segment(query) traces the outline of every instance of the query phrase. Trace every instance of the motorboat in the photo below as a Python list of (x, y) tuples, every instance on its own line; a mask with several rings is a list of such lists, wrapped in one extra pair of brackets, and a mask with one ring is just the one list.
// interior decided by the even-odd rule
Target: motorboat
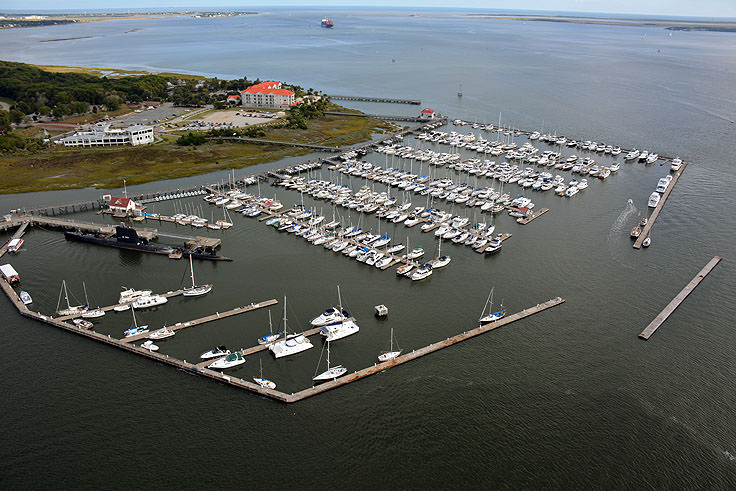
[(343, 320), (347, 317), (347, 313), (337, 308), (333, 307), (326, 310), (320, 315), (312, 320), (311, 323), (312, 325), (317, 327), (326, 325), (334, 322)]
[(359, 326), (352, 319), (344, 319), (346, 320), (339, 321), (323, 326), (320, 330), (320, 334), (325, 337), (327, 341), (334, 341), (356, 333), (359, 331)]
[(18, 294), (21, 301), (22, 301), (24, 305), (28, 305), (32, 303), (32, 299), (30, 295), (27, 291), (22, 291)]
[(141, 297), (145, 297), (151, 295), (153, 292), (150, 290), (137, 290), (133, 288), (127, 288), (123, 287), (123, 291), (120, 294), (120, 298), (118, 299), (118, 303), (126, 303), (135, 301)]
[(432, 274), (433, 270), (432, 265), (428, 264), (422, 264), (412, 273), (411, 278), (414, 281), (418, 281), (426, 278)]
[(679, 157), (674, 159), (673, 159), (670, 165), (670, 170), (673, 171), (679, 171), (682, 165), (682, 161)]
[(80, 328), (89, 330), (93, 328), (93, 323), (90, 321), (84, 319), (78, 318), (72, 320), (75, 326), (79, 327)]
[(416, 259), (424, 255), (424, 251), (422, 247), (420, 246), (415, 246), (407, 255), (408, 260), (409, 259)]
[(129, 310), (131, 308), (131, 304), (130, 303), (126, 303), (126, 304), (117, 305), (112, 309), (116, 312), (121, 312)]
[(155, 331), (148, 335), (148, 339), (163, 339), (174, 336), (176, 332), (171, 328), (165, 326)]
[(641, 234), (642, 230), (640, 226), (638, 225), (632, 229), (632, 230), (630, 234), (631, 238), (638, 238)]
[(200, 357), (202, 359), (209, 359), (216, 358), (228, 355), (231, 353), (226, 346), (222, 345), (214, 348), (208, 351), (201, 354)]
[(649, 247), (651, 243), (651, 239), (650, 237), (646, 237), (642, 243), (642, 246), (645, 247)]
[(7, 247), (7, 251), (10, 253), (17, 253), (21, 248), (24, 242), (25, 241), (21, 238), (13, 238), (8, 242)]
[(412, 263), (405, 263), (397, 268), (396, 273), (397, 276), (405, 276), (414, 269), (414, 264)]
[(105, 311), (100, 308), (96, 308), (98, 309), (87, 310), (83, 312), (82, 312), (81, 316), (84, 318), (97, 318), (101, 317), (105, 315)]
[(491, 240), (490, 240), (488, 245), (484, 252), (487, 254), (494, 254), (500, 251), (502, 247), (502, 242), (499, 238), (495, 238)]
[(648, 206), (651, 208), (656, 208), (660, 202), (661, 196), (658, 192), (654, 191), (650, 196), (648, 202)]
[(159, 347), (152, 342), (154, 341), (148, 340), (146, 341), (139, 346), (150, 351), (158, 351)]
[(134, 303), (133, 301), (132, 307), (135, 309), (149, 308), (164, 304), (168, 302), (168, 298), (160, 295), (149, 295), (138, 298)]
[(235, 353), (231, 353), (221, 358), (217, 359), (208, 365), (207, 364), (207, 368), (216, 369), (225, 369), (234, 367), (243, 364), (247, 361), (241, 353), (237, 352)]

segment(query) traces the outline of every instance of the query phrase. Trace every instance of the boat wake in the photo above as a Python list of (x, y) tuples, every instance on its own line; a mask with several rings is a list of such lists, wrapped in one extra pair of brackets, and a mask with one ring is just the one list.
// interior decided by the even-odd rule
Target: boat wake
[(640, 212), (633, 202), (629, 200), (626, 206), (614, 222), (609, 231), (607, 244), (610, 252), (611, 258), (621, 265), (630, 268), (634, 268), (633, 265), (624, 262), (621, 241), (629, 239), (629, 232), (626, 228), (633, 223), (632, 218), (639, 216)]

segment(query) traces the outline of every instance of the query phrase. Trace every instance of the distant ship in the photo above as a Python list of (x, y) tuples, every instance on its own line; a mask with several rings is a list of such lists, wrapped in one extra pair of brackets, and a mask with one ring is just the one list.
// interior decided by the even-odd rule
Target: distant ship
[(322, 19), (321, 23), (321, 27), (326, 28), (332, 28), (335, 26), (334, 25), (333, 21), (326, 17)]

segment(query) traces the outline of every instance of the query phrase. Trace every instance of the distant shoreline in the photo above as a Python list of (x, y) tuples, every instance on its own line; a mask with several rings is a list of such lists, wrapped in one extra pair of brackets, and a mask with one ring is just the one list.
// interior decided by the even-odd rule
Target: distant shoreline
[(688, 31), (736, 32), (736, 22), (710, 21), (681, 21), (663, 20), (623, 19), (600, 17), (592, 17), (529, 15), (510, 15), (468, 14), (468, 17), (490, 20), (505, 20), (566, 23), (637, 27), (659, 27), (667, 30)]
[(92, 14), (88, 15), (72, 14), (18, 14), (0, 19), (0, 29), (9, 29), (35, 27), (64, 24), (95, 22), (113, 20), (135, 20), (164, 19), (182, 17), (208, 18), (213, 17), (230, 17), (259, 14), (261, 12), (248, 12), (226, 11), (210, 12), (188, 11), (186, 12), (150, 13), (128, 14), (121, 13), (113, 14)]

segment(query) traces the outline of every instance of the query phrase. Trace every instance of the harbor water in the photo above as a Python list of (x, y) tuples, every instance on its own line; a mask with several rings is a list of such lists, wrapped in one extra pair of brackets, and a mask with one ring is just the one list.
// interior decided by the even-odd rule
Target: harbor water
[[(652, 247), (635, 251), (628, 231), (648, 212), (647, 199), (669, 167), (626, 162), (607, 180), (589, 179), (590, 187), (569, 199), (507, 185), (505, 192), (527, 195), (550, 212), (523, 227), (503, 213), (495, 221), (497, 232), (513, 234), (498, 255), (482, 256), (463, 246), (441, 243), (453, 262), (419, 283), (370, 267), (235, 213), (231, 230), (217, 232), (155, 222), (136, 224), (171, 234), (219, 236), (232, 263), (194, 261), (196, 281), (215, 284), (212, 292), (200, 298), (172, 298), (166, 305), (137, 313), (137, 321), (157, 328), (273, 298), (280, 302), (270, 309), (275, 331), (283, 329), (283, 295), (287, 296), (288, 331), (306, 330), (311, 319), (341, 300), (361, 326), (359, 333), (331, 344), (330, 361), (354, 371), (372, 365), (389, 343), (390, 328), (405, 353), (475, 327), (491, 288), (495, 303), (515, 312), (561, 295), (565, 304), (450, 348), (293, 405), (283, 404), (176, 370), (20, 317), (6, 300), (0, 301), (0, 362), (4, 399), (0, 483), (9, 488), (38, 488), (52, 481), (57, 487), (176, 487), (248, 482), (263, 488), (292, 484), (316, 489), (335, 482), (346, 488), (407, 487), (732, 489), (736, 483), (736, 406), (734, 230), (736, 131), (736, 38), (733, 33), (673, 32), (658, 28), (476, 19), (461, 12), (336, 11), (332, 30), (318, 28), (323, 11), (287, 9), (234, 18), (126, 20), (0, 31), (5, 59), (30, 63), (96, 66), (282, 80), (336, 94), (417, 99), (448, 117), (504, 125), (653, 151), (690, 162), (652, 230)], [(165, 292), (190, 283), (188, 262), (65, 241), (62, 232), (30, 228), (21, 254), (2, 257), (20, 272), (23, 288), (33, 295), (32, 311), (54, 312), (63, 279), (80, 303), (86, 293), (91, 306), (114, 304), (122, 286)], [(213, 346), (250, 347), (269, 330), (267, 308), (181, 331), (159, 344), (162, 352), (192, 362)], [(306, 388), (326, 364), (322, 338), (313, 336), (313, 350), (277, 360), (264, 351), (227, 374), (247, 380), (262, 373), (287, 394)], [(636, 336), (715, 254), (725, 258), (648, 342)], [(0, 210), (74, 201), (121, 190), (85, 189), (0, 196)], [(332, 219), (332, 204), (264, 183), (246, 189), (279, 199), (287, 208), (301, 202)], [(169, 215), (183, 209), (217, 221), (223, 211), (196, 197), (150, 204), (148, 211)], [(399, 242), (422, 245), (430, 258), (438, 246), (434, 234), (381, 221), (380, 230)], [(128, 193), (227, 181), (229, 169), (213, 174), (128, 187)], [(117, 337), (133, 324), (130, 312), (111, 313), (94, 322), (97, 331)], [(386, 187), (325, 168), (310, 176), (383, 192)], [(418, 106), (345, 102), (369, 113), (415, 115)], [(379, 220), (337, 207), (341, 220), (378, 232)], [(419, 165), (373, 152), (365, 159), (378, 165), (418, 170)], [(237, 177), (307, 160), (301, 157), (234, 171)], [(490, 222), (492, 216), (435, 201), (436, 207)], [(87, 211), (71, 218), (114, 225), (110, 217)], [(475, 179), (445, 168), (431, 173), (475, 185)], [(447, 126), (444, 130), (496, 137), (475, 128)], [(407, 137), (404, 145), (449, 150)], [(423, 207), (427, 198), (390, 192)], [(373, 316), (378, 303), (390, 308), (385, 320)], [(480, 178), (477, 185), (499, 186), (497, 181)]]

